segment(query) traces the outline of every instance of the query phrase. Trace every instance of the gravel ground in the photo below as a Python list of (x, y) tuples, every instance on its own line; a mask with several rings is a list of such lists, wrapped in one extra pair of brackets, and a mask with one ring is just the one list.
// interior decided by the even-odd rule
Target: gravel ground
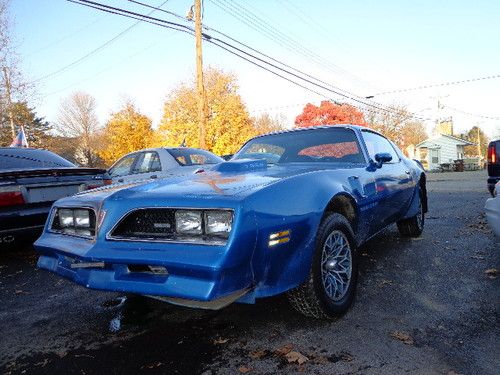
[(0, 374), (114, 373), (231, 374), (291, 374), (296, 373), (319, 374), (500, 374), (499, 315), (499, 280), (494, 270), (499, 269), (498, 245), (485, 221), (483, 209), (487, 195), (485, 171), (472, 172), (428, 174), (429, 209), (424, 234), (416, 239), (399, 238), (395, 225), (361, 248), (360, 283), (355, 304), (347, 314), (333, 322), (308, 319), (294, 312), (284, 297), (264, 299), (253, 305), (235, 304), (216, 312), (186, 309), (136, 297), (89, 290), (35, 268), (36, 255), (30, 246), (0, 250)]

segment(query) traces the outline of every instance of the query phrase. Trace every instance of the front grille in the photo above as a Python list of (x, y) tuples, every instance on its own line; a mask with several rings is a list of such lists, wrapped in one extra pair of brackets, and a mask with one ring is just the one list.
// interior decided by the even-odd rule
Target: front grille
[[(172, 242), (222, 246), (227, 243), (228, 237), (217, 233), (206, 233), (206, 223), (202, 219), (202, 233), (195, 234), (181, 233), (177, 233), (176, 228), (176, 211), (185, 211), (188, 209), (160, 208), (140, 208), (129, 213), (123, 218), (118, 223), (107, 235), (107, 240), (113, 240), (155, 242)], [(206, 212), (213, 212), (222, 211), (219, 209), (189, 209), (189, 211), (199, 211), (202, 218), (204, 217)]]
[(117, 238), (135, 238), (140, 239), (159, 238), (167, 240), (175, 239), (175, 211), (171, 209), (164, 209), (166, 208), (157, 209), (151, 208), (153, 209), (144, 209), (135, 211), (126, 216), (112, 232), (110, 236)]

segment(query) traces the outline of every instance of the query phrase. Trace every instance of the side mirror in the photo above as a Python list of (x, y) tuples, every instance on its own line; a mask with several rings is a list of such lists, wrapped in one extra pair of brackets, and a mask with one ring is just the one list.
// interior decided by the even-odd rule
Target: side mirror
[(377, 153), (375, 156), (375, 160), (378, 164), (379, 169), (382, 165), (383, 164), (392, 161), (392, 156), (388, 153)]

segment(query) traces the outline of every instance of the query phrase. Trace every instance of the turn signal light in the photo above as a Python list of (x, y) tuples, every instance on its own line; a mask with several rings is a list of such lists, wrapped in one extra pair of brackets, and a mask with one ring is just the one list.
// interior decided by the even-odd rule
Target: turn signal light
[(268, 246), (271, 247), (279, 244), (286, 243), (290, 241), (290, 230), (285, 230), (283, 231), (282, 231), (270, 234)]

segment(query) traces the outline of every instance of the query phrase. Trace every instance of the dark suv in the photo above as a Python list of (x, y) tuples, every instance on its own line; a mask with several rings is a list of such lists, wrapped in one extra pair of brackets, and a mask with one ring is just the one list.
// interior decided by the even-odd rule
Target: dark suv
[(488, 148), (488, 162), (487, 166), (488, 172), (488, 189), (493, 196), (493, 191), (497, 182), (500, 181), (500, 139), (490, 142)]

